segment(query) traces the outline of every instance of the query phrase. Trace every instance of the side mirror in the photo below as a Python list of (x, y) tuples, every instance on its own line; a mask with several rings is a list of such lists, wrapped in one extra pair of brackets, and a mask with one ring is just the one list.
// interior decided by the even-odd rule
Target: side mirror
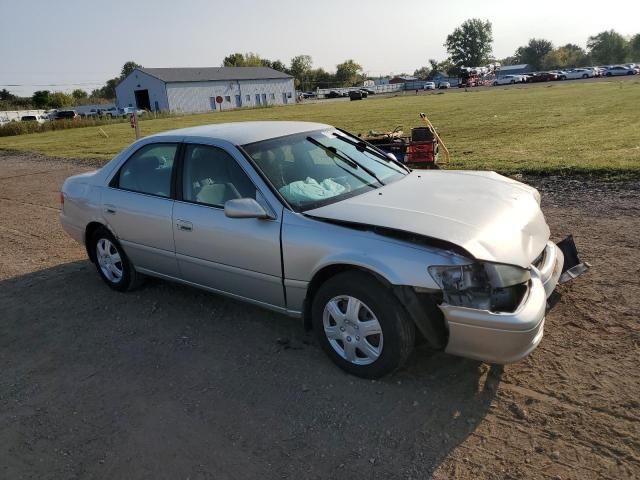
[(253, 198), (241, 198), (229, 200), (224, 204), (224, 211), (226, 217), (233, 218), (244, 218), (267, 219), (272, 218), (262, 206)]
[(388, 158), (393, 161), (398, 161), (396, 157), (393, 153), (388, 153), (386, 154), (387, 158)]

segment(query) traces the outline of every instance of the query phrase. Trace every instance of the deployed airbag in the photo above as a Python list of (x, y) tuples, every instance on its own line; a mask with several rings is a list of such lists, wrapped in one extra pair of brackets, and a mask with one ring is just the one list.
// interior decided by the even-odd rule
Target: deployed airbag
[(296, 181), (284, 186), (279, 189), (279, 192), (288, 200), (294, 203), (299, 202), (322, 200), (333, 197), (342, 193), (346, 190), (344, 186), (330, 179), (325, 179), (320, 183), (311, 177), (307, 177), (304, 181)]

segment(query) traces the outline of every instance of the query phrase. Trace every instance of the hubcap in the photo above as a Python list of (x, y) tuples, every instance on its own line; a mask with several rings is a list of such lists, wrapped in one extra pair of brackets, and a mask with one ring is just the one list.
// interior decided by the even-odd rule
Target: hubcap
[(96, 247), (96, 256), (100, 268), (105, 277), (112, 283), (117, 283), (121, 281), (123, 274), (123, 267), (121, 257), (119, 252), (115, 245), (110, 240), (105, 238), (102, 238), (98, 240)]
[(376, 361), (381, 354), (383, 346), (383, 336), (381, 327), (377, 318), (368, 306), (356, 298), (351, 296), (342, 295), (332, 298), (325, 306), (323, 313), (323, 323), (325, 334), (331, 346), (342, 358), (356, 365), (367, 365)]

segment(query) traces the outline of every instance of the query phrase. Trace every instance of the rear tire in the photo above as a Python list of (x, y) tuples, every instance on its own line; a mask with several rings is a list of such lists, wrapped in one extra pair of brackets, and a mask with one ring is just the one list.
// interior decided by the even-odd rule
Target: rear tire
[(334, 363), (347, 372), (361, 378), (379, 378), (396, 370), (404, 364), (411, 353), (415, 343), (415, 327), (404, 308), (390, 290), (373, 276), (360, 271), (349, 271), (337, 275), (324, 283), (317, 292), (312, 303), (312, 322), (315, 333), (322, 347)]
[(108, 286), (114, 290), (122, 292), (135, 288), (141, 283), (142, 276), (136, 272), (134, 267), (119, 243), (107, 228), (101, 226), (93, 233), (91, 244), (92, 254), (98, 273), (102, 279)]

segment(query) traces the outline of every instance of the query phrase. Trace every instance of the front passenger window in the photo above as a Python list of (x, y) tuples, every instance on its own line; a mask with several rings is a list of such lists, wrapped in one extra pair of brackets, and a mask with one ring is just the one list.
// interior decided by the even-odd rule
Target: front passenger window
[(220, 148), (200, 145), (189, 145), (186, 149), (184, 160), (183, 189), (183, 200), (207, 205), (222, 207), (228, 200), (240, 198), (256, 198), (256, 188), (248, 177), (232, 156)]
[(172, 171), (177, 148), (177, 144), (154, 144), (143, 147), (131, 156), (122, 167), (117, 178), (116, 187), (126, 190), (169, 198), (171, 194), (171, 183)]

